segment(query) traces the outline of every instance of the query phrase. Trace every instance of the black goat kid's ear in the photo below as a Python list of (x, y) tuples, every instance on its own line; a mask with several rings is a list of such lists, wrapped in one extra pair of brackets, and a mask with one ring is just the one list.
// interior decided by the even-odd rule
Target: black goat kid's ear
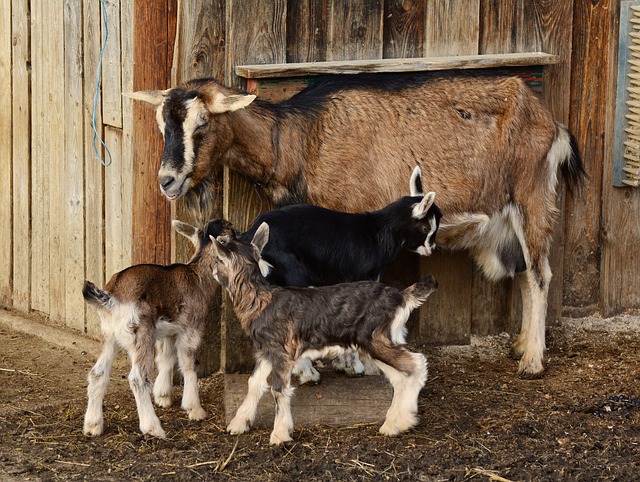
[(421, 178), (421, 170), (419, 166), (416, 166), (413, 171), (410, 178), (410, 196), (419, 196), (423, 195), (423, 188)]
[(428, 192), (423, 198), (420, 203), (414, 204), (412, 214), (413, 219), (421, 219), (425, 217), (429, 209), (433, 204), (435, 200), (435, 192)]
[(267, 223), (263, 222), (257, 229), (251, 242), (257, 248), (259, 253), (261, 253), (268, 242), (269, 238), (269, 227)]

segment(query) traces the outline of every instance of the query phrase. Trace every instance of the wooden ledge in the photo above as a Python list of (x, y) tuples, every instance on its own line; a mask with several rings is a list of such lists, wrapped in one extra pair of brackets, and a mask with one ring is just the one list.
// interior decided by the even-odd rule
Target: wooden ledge
[(381, 73), (474, 69), (503, 68), (557, 64), (561, 61), (559, 56), (542, 52), (531, 52), (529, 53), (519, 53), (455, 56), (394, 59), (354, 60), (345, 61), (247, 65), (236, 66), (235, 71), (238, 76), (249, 79), (270, 78), (285, 78), (332, 74)]

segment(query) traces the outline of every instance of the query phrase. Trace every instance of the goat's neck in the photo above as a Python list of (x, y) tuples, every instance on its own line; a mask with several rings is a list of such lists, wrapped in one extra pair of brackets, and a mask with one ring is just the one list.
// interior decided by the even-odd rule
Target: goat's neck
[(237, 276), (227, 287), (234, 307), (234, 311), (245, 333), (250, 336), (250, 326), (252, 321), (258, 317), (271, 302), (272, 292), (268, 284), (257, 280), (257, 276), (241, 277)]
[(268, 104), (254, 103), (244, 109), (231, 113), (229, 119), (234, 136), (234, 141), (224, 157), (224, 163), (230, 168), (249, 178), (256, 184), (262, 187), (273, 202), (277, 205), (294, 202), (304, 202), (306, 199), (297, 199), (292, 187), (302, 170), (304, 143), (302, 139), (291, 140), (291, 136), (302, 131), (302, 126), (298, 125), (302, 121), (294, 119), (290, 116), (281, 119)]

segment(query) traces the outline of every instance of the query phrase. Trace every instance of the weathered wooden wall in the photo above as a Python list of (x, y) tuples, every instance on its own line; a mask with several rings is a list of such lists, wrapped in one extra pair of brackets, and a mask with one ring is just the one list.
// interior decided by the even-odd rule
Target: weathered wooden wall
[[(123, 91), (165, 87), (191, 77), (213, 76), (232, 86), (245, 87), (245, 80), (235, 75), (236, 65), (420, 57), (425, 56), (521, 52), (538, 50), (560, 55), (562, 62), (545, 68), (543, 97), (557, 119), (569, 125), (579, 141), (589, 175), (588, 187), (576, 198), (567, 197), (552, 250), (554, 278), (550, 297), (550, 320), (561, 314), (612, 313), (640, 306), (638, 266), (640, 196), (637, 190), (611, 186), (613, 112), (617, 55), (617, 0), (371, 0), (359, 3), (342, 0), (275, 0), (271, 2), (228, 0), (104, 0), (109, 20), (109, 36), (101, 70), (102, 87), (96, 113), (97, 127), (112, 153), (112, 164), (106, 168), (95, 158), (91, 123), (96, 74), (104, 30), (99, 0), (15, 0), (0, 3), (0, 160), (0, 233), (0, 304), (25, 313), (40, 313), (54, 322), (95, 335), (98, 320), (83, 304), (80, 291), (83, 278), (103, 284), (113, 272), (135, 262), (164, 262), (186, 259), (188, 249), (170, 233), (170, 217), (196, 221), (223, 215), (243, 229), (257, 213), (270, 207), (264, 195), (235, 174), (221, 170), (219, 187), (223, 201), (216, 211), (190, 220), (180, 202), (173, 206), (160, 196), (156, 176), (163, 143), (151, 111), (120, 96)], [(471, 334), (518, 329), (518, 300), (509, 283), (488, 284), (463, 254), (440, 254), (420, 263), (419, 269), (434, 272), (442, 288), (429, 302), (411, 329), (419, 342), (466, 342)], [(249, 347), (233, 322), (218, 324), (221, 314), (213, 313), (202, 358), (209, 371), (222, 365), (232, 370), (250, 365)], [(385, 275), (385, 280), (399, 285), (417, 276), (416, 258), (408, 255)], [(223, 320), (233, 320), (224, 303)]]

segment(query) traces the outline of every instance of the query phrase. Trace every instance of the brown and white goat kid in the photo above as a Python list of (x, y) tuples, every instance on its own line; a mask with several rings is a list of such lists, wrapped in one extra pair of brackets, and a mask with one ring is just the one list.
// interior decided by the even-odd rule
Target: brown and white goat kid
[(156, 359), (158, 374), (152, 389), (156, 404), (168, 408), (172, 403), (172, 379), (176, 358), (184, 379), (182, 406), (191, 420), (202, 420), (207, 416), (199, 400), (195, 355), (201, 341), (207, 317), (219, 286), (213, 276), (213, 258), (205, 255), (206, 246), (211, 246), (211, 241), (204, 231), (174, 219), (173, 227), (192, 242), (196, 249), (189, 263), (165, 266), (146, 264), (135, 265), (113, 275), (103, 291), (87, 280), (82, 290), (85, 300), (96, 308), (101, 322), (102, 347), (98, 359), (88, 376), (88, 404), (84, 422), (84, 434), (99, 435), (103, 432), (103, 403), (113, 362), (119, 348), (126, 350), (131, 361), (129, 381), (136, 402), (141, 432), (164, 438), (165, 433), (150, 401), (154, 359), (154, 345), (157, 350)]
[(536, 94), (518, 77), (474, 74), (428, 73), (424, 74), (364, 74), (327, 77), (284, 102), (272, 105), (223, 86), (211, 79), (197, 79), (164, 91), (141, 91), (130, 95), (155, 107), (157, 120), (165, 142), (159, 177), (160, 187), (170, 201), (186, 194), (187, 203), (208, 212), (214, 191), (209, 187), (212, 174), (221, 163), (261, 186), (276, 206), (305, 202), (344, 212), (363, 212), (381, 208), (404, 194), (406, 179), (417, 164), (422, 168), (425, 190), (437, 192), (444, 218), (440, 226), (440, 247), (452, 249), (468, 249), (488, 278), (495, 280), (508, 276), (517, 278), (523, 301), (523, 327), (512, 352), (520, 358), (518, 373), (525, 378), (542, 376), (547, 302), (551, 273), (548, 260), (554, 220), (557, 216), (556, 197), (559, 170), (570, 187), (583, 181), (584, 171), (575, 140), (566, 127), (556, 122)]
[(350, 348), (366, 353), (388, 378), (394, 388), (394, 395), (384, 423), (379, 430), (384, 435), (396, 435), (411, 428), (417, 423), (418, 397), (427, 377), (427, 363), (424, 355), (406, 350), (406, 323), (411, 311), (421, 305), (438, 286), (431, 275), (402, 291), (374, 281), (362, 281), (329, 286), (304, 288), (280, 287), (270, 285), (262, 275), (259, 267), (260, 253), (268, 240), (269, 226), (264, 222), (256, 232), (251, 243), (245, 243), (231, 236), (212, 238), (216, 252), (215, 277), (229, 292), (237, 316), (245, 333), (250, 337), (255, 349), (256, 366), (249, 380), (247, 395), (227, 429), (232, 435), (246, 432), (255, 418), (258, 402), (268, 388), (267, 377), (272, 374), (271, 390), (276, 405), (273, 431), (270, 438), (270, 444), (279, 444), (290, 440), (293, 429), (290, 401), (293, 391), (290, 382), (293, 367), (300, 358), (316, 358)]

